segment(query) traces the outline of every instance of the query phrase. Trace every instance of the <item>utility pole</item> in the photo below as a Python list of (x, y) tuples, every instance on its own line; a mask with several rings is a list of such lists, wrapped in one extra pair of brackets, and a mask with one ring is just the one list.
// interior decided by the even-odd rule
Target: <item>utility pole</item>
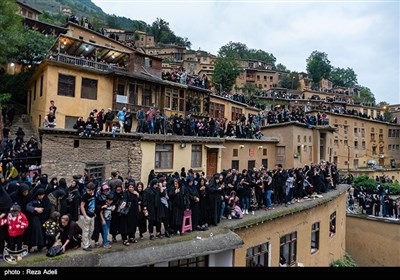
[(348, 175), (350, 175), (350, 148), (348, 144), (347, 146), (348, 152), (347, 165), (348, 169), (347, 167), (348, 171)]

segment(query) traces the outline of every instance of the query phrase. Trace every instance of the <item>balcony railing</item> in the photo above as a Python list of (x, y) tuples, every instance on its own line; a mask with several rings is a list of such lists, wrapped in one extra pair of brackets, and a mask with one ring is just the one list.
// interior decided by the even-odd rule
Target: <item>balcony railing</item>
[(82, 58), (71, 56), (63, 54), (59, 54), (55, 57), (51, 57), (48, 59), (53, 60), (68, 64), (82, 67), (95, 69), (101, 71), (110, 72), (108, 71), (116, 70), (127, 71), (127, 69), (123, 67), (120, 67), (115, 64), (103, 63), (90, 60)]

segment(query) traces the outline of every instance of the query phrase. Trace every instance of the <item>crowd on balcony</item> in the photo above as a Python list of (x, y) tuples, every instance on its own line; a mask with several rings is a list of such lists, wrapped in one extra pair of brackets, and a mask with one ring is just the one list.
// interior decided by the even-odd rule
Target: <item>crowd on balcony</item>
[(391, 182), (391, 179), (386, 178), (382, 176), (380, 177), (377, 176), (376, 179), (379, 183), (376, 189), (372, 189), (367, 187), (352, 187), (348, 190), (347, 201), (347, 211), (354, 214), (362, 214), (373, 215), (377, 217), (400, 219), (400, 199), (395, 197), (391, 195), (390, 191), (390, 187), (385, 187), (381, 184)]
[(52, 256), (76, 249), (81, 248), (85, 251), (91, 251), (100, 247), (111, 250), (113, 244), (120, 242), (125, 246), (133, 245), (146, 236), (149, 240), (162, 239), (184, 234), (182, 225), (184, 215), (191, 215), (192, 231), (206, 231), (212, 226), (216, 226), (224, 219), (241, 219), (255, 211), (271, 211), (277, 207), (288, 207), (316, 197), (335, 188), (338, 183), (339, 175), (334, 164), (323, 162), (309, 166), (286, 170), (278, 163), (272, 171), (262, 167), (240, 172), (234, 169), (224, 170), (220, 173), (213, 174), (212, 179), (207, 180), (204, 172), (195, 173), (182, 167), (180, 172), (170, 174), (150, 172), (147, 184), (143, 183), (132, 176), (123, 177), (117, 170), (112, 171), (109, 179), (97, 178), (86, 169), (79, 175), (74, 175), (72, 180), (68, 182), (65, 178), (54, 177), (50, 179), (46, 174), (41, 174), (32, 182), (21, 176), (1, 182), (0, 193), (1, 229), (0, 240), (0, 250), (6, 254), (18, 253), (25, 249), (33, 253), (47, 250), (47, 255)]
[(162, 79), (177, 83), (188, 85), (205, 89), (209, 89), (209, 83), (208, 78), (204, 73), (202, 76), (196, 75), (190, 75), (185, 71), (178, 71), (168, 72), (170, 71), (164, 72), (163, 70), (162, 75)]
[(28, 140), (25, 137), (25, 133), (20, 126), (16, 132), (14, 137), (11, 133), (11, 125), (14, 123), (8, 119), (7, 124), (3, 129), (3, 139), (0, 146), (0, 158), (1, 162), (0, 171), (0, 177), (2, 181), (12, 180), (19, 176), (28, 177), (40, 168), (41, 159), (41, 153), (38, 141), (34, 136), (30, 136)]

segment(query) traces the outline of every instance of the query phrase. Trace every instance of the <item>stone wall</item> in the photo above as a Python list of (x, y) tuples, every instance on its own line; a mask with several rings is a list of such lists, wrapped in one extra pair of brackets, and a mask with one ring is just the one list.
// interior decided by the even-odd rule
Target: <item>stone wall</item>
[(138, 181), (141, 173), (142, 153), (139, 140), (132, 138), (114, 139), (112, 138), (99, 136), (94, 139), (81, 138), (76, 135), (70, 134), (45, 134), (41, 136), (43, 148), (42, 153), (42, 173), (46, 173), (50, 177), (56, 176), (59, 178), (63, 177), (69, 180), (76, 174), (83, 174), (84, 168), (89, 164), (103, 164), (105, 169), (103, 177), (108, 178), (112, 170), (119, 170), (123, 177), (132, 174)]

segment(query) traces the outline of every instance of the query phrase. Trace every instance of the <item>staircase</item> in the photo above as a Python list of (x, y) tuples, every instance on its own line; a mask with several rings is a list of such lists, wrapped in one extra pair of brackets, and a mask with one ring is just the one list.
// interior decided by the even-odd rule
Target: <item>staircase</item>
[(34, 129), (30, 119), (29, 115), (25, 114), (20, 114), (22, 115), (15, 115), (13, 123), (10, 128), (11, 134), (11, 139), (15, 139), (16, 137), (16, 133), (19, 127), (21, 127), (25, 134), (24, 139), (25, 142), (29, 140), (32, 135), (38, 140), (39, 144), (39, 149), (41, 149), (41, 146), (40, 139)]

